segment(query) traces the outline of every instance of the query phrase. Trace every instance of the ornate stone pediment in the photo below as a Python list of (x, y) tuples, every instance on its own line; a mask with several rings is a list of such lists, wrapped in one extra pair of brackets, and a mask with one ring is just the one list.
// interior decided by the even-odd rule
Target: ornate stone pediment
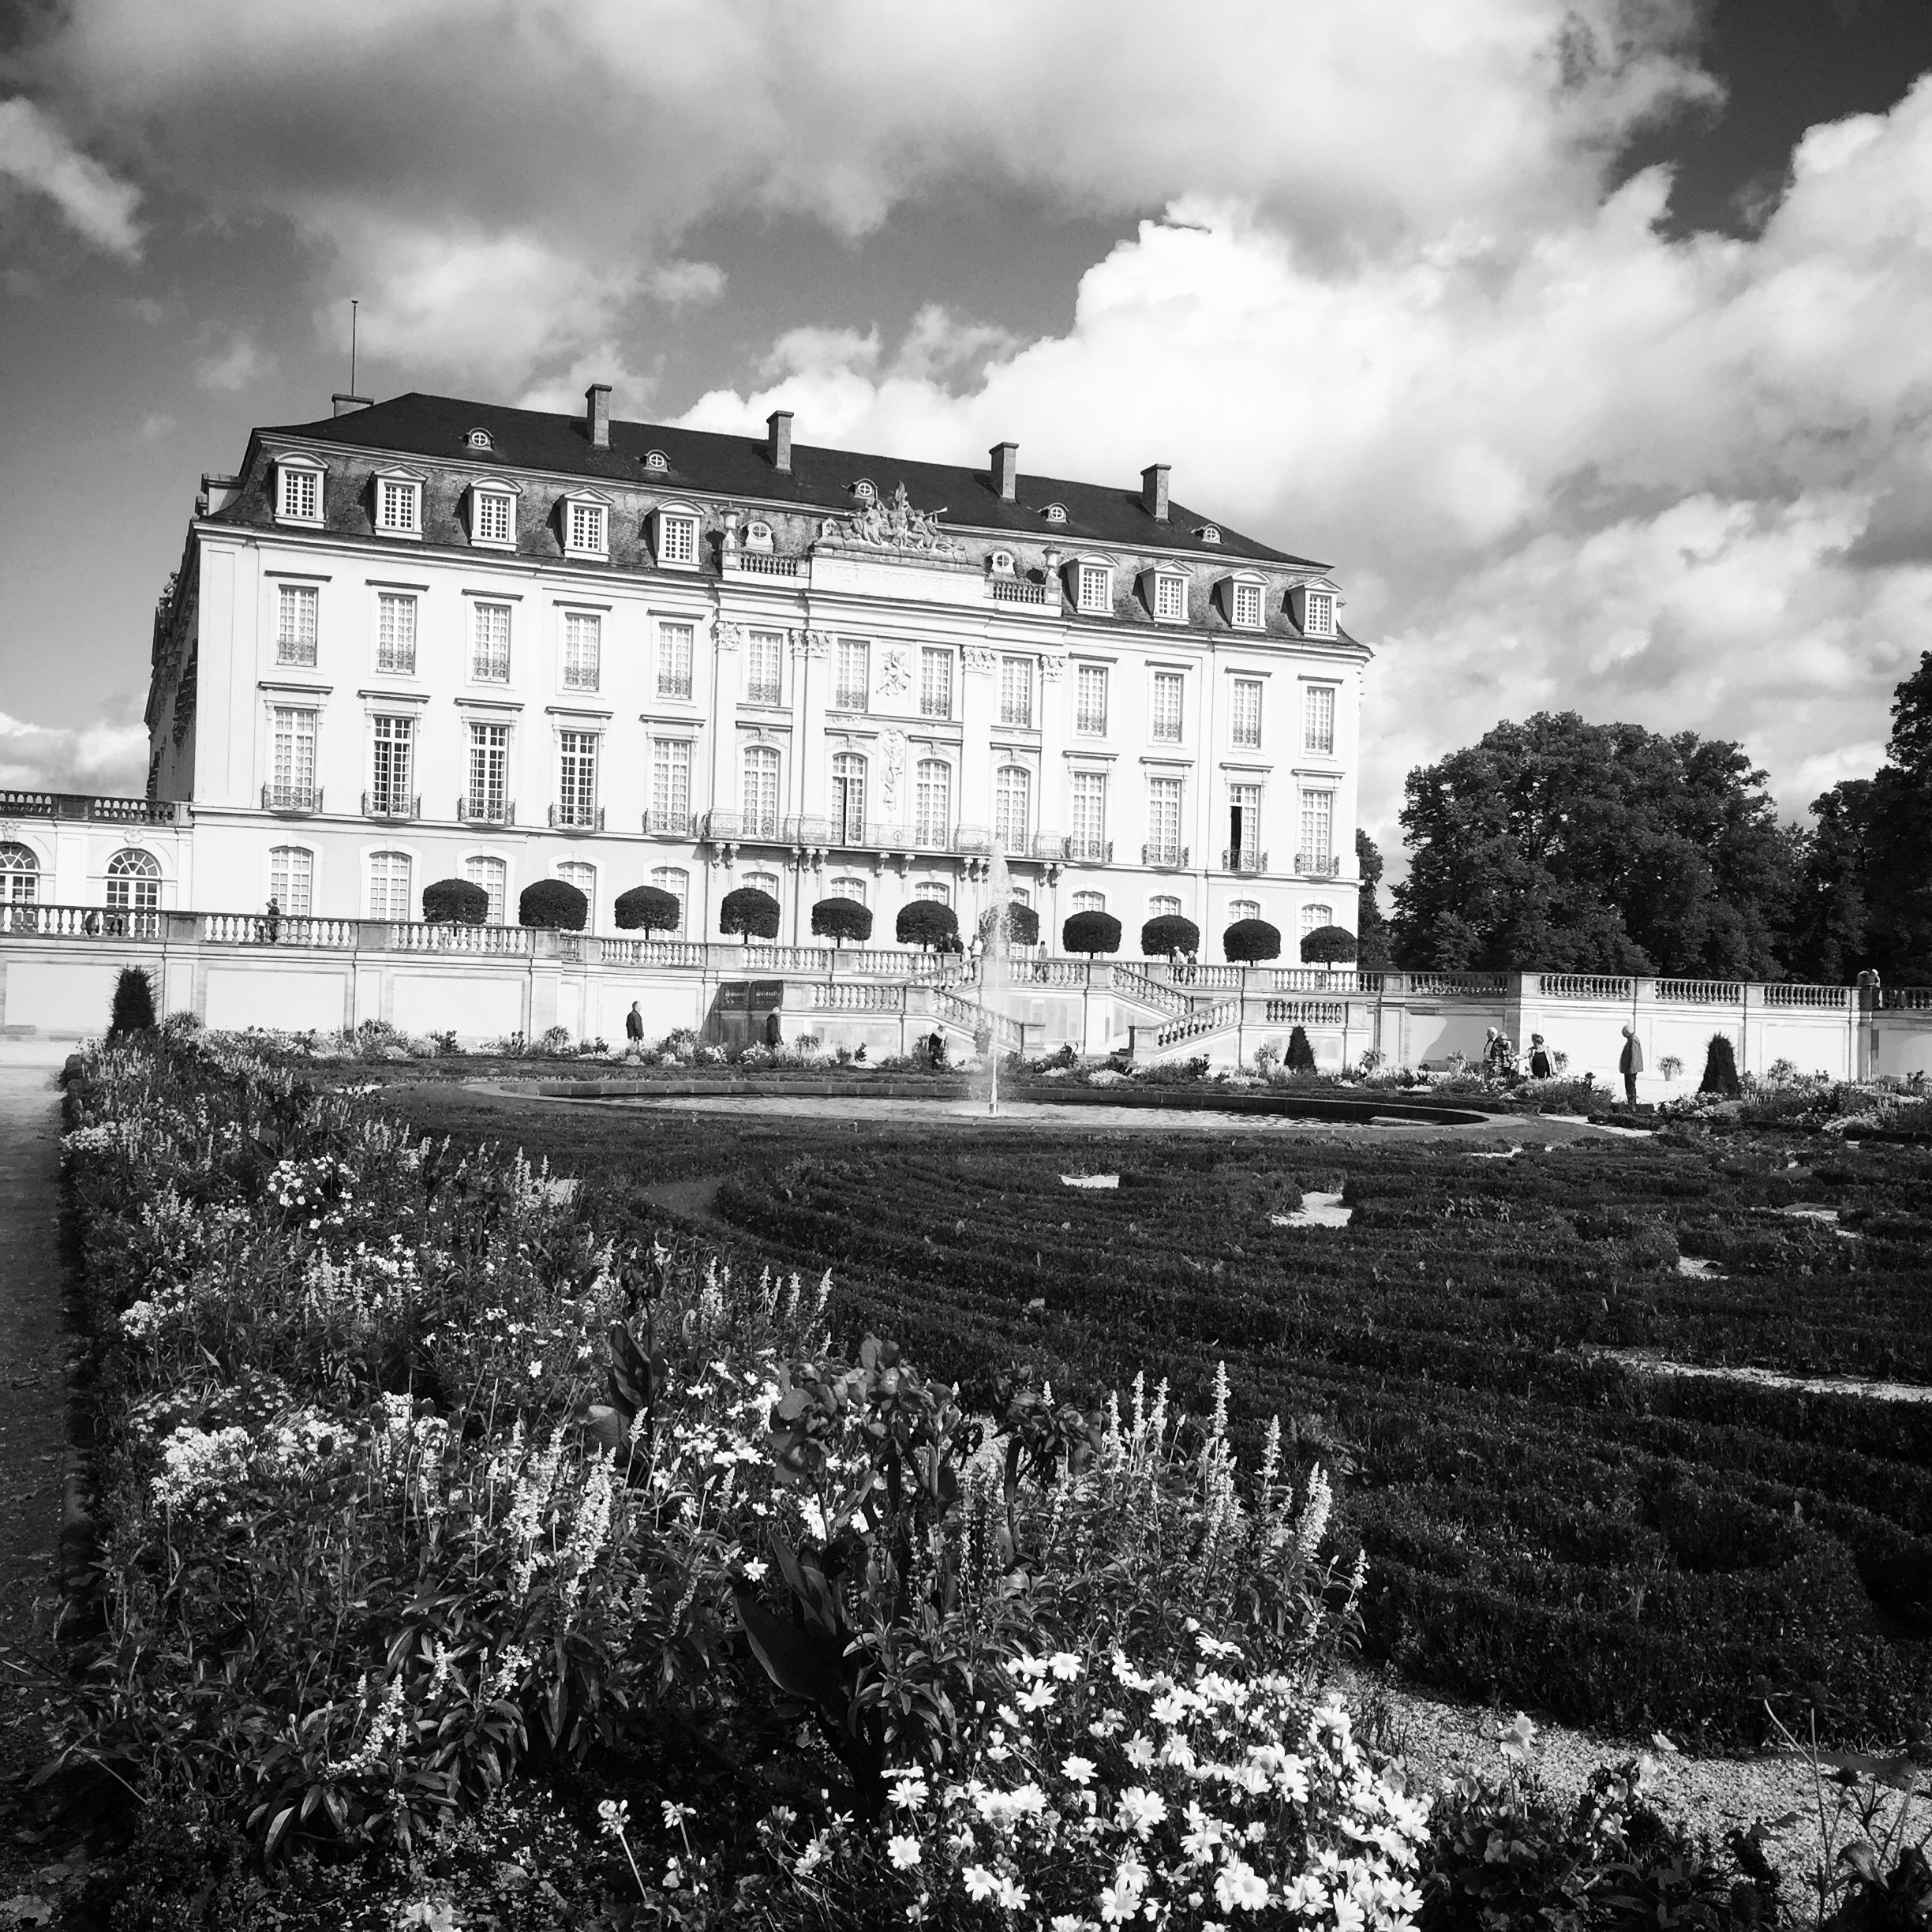
[(905, 486), (900, 482), (887, 503), (868, 502), (848, 515), (824, 518), (820, 526), (820, 541), (835, 548), (952, 560), (964, 558), (964, 546), (941, 530), (938, 520), (945, 513), (944, 507), (929, 513), (912, 507)]

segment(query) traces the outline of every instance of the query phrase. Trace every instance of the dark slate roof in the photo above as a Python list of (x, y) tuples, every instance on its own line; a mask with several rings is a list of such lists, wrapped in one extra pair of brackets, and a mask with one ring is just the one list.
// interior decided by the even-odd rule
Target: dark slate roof
[[(593, 449), (581, 414), (557, 414), (411, 392), (339, 417), (256, 432), (473, 464), (489, 462), (507, 470), (534, 469), (620, 483), (850, 512), (852, 483), (868, 477), (884, 500), (903, 481), (915, 507), (927, 511), (943, 507), (951, 523), (1076, 545), (1081, 540), (1134, 548), (1159, 548), (1255, 560), (1320, 571), (1327, 567), (1267, 546), (1176, 502), (1164, 526), (1143, 508), (1138, 491), (1020, 473), (1017, 502), (1000, 500), (987, 469), (916, 461), (794, 443), (791, 475), (780, 475), (769, 462), (765, 439), (612, 419), (609, 450)], [(488, 429), (494, 447), (488, 456), (468, 450), (464, 438), (473, 428)], [(662, 450), (671, 466), (668, 473), (646, 471), (642, 459), (651, 449)], [(1067, 510), (1065, 523), (1047, 524), (1042, 512), (1056, 501)], [(1219, 545), (1202, 544), (1195, 530), (1212, 522), (1222, 533)]]

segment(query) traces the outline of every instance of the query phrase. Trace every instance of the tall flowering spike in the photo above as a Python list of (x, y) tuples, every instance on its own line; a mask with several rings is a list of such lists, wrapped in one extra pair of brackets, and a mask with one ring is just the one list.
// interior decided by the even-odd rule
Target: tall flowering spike
[(1279, 1475), (1281, 1452), (1281, 1431), (1279, 1415), (1271, 1417), (1264, 1440), (1264, 1453), (1260, 1471), (1260, 1492), (1264, 1500), (1271, 1496)]
[(1218, 1361), (1214, 1384), (1214, 1398), (1210, 1439), (1218, 1443), (1226, 1438), (1230, 1392), (1229, 1380), (1225, 1360)]
[(1132, 1414), (1133, 1419), (1132, 1434), (1137, 1440), (1143, 1435), (1146, 1423), (1146, 1413), (1144, 1398), (1144, 1371), (1136, 1371), (1133, 1384)]

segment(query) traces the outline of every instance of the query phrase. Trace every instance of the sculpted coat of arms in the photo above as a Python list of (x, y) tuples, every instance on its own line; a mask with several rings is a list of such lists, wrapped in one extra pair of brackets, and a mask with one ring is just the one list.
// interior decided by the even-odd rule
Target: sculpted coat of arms
[(828, 517), (821, 522), (820, 539), (840, 547), (950, 559), (964, 556), (964, 546), (941, 530), (938, 520), (945, 513), (944, 507), (929, 514), (912, 506), (905, 486), (901, 481), (887, 502), (870, 501), (846, 517)]

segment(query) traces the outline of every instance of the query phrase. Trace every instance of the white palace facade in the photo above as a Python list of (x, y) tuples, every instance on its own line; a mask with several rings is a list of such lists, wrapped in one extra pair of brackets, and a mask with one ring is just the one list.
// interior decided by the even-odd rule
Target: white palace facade
[(889, 947), (902, 904), (944, 899), (971, 931), (996, 848), (1054, 952), (1067, 915), (1095, 908), (1118, 916), (1132, 956), (1143, 921), (1168, 912), (1193, 919), (1213, 960), (1229, 923), (1260, 916), (1281, 929), (1284, 962), (1314, 925), (1355, 926), (1356, 778), (1364, 646), (1345, 633), (1327, 567), (1269, 549), (1172, 500), (1162, 465), (1127, 489), (1025, 474), (1005, 443), (981, 467), (916, 462), (795, 444), (788, 414), (773, 414), (764, 440), (613, 421), (599, 384), (578, 418), (412, 393), (379, 404), (340, 397), (329, 419), (253, 433), (237, 474), (205, 477), (180, 569), (159, 605), (153, 637), (148, 793), (155, 818), (193, 830), (145, 840), (161, 906), (360, 920), (420, 920), (423, 888), (455, 876), (488, 891), (492, 923), (515, 925), (520, 890), (553, 876), (585, 891), (593, 933), (612, 933), (618, 894), (654, 883), (680, 900), (686, 938), (715, 941), (723, 895), (751, 884), (779, 900), (781, 942), (810, 943), (812, 904), (844, 896), (873, 909), (874, 947)]

